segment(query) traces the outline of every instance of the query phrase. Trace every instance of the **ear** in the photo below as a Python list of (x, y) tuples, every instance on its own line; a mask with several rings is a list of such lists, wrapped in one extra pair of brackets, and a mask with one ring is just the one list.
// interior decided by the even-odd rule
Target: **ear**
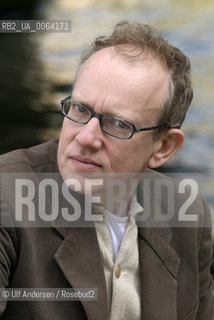
[(155, 168), (160, 166), (167, 162), (182, 146), (184, 141), (184, 135), (181, 129), (169, 129), (166, 134), (162, 137), (156, 142), (155, 143), (155, 149), (153, 153), (148, 162), (148, 166), (151, 168)]

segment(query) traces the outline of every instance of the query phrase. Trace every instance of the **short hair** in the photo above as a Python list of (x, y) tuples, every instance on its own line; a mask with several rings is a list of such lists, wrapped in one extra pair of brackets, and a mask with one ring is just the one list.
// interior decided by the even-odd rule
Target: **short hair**
[[(162, 65), (167, 69), (170, 75), (169, 88), (168, 93), (163, 102), (163, 111), (159, 119), (159, 124), (166, 124), (172, 128), (180, 128), (185, 118), (186, 113), (192, 101), (193, 93), (190, 76), (190, 61), (181, 50), (168, 43), (160, 34), (157, 30), (148, 25), (145, 24), (122, 22), (116, 25), (113, 33), (109, 36), (100, 36), (93, 41), (90, 47), (83, 52), (80, 59), (80, 65), (84, 64), (84, 62), (96, 52), (105, 48), (113, 46), (122, 50), (122, 45), (129, 45), (141, 51), (139, 53), (146, 53), (150, 54), (161, 61)], [(162, 131), (158, 129), (159, 133)]]

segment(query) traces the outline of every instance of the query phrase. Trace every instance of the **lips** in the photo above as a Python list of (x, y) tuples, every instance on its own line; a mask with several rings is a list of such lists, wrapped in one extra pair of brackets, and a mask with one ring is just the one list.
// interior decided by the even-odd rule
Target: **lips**
[(99, 168), (103, 166), (101, 165), (97, 162), (92, 159), (83, 157), (82, 156), (74, 155), (75, 156), (70, 156), (71, 159), (74, 165), (82, 169), (89, 170)]

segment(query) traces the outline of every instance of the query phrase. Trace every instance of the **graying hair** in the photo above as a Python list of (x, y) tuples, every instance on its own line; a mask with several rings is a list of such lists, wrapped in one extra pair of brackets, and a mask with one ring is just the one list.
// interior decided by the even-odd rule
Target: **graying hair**
[[(101, 36), (95, 39), (89, 48), (82, 53), (80, 61), (80, 66), (96, 52), (105, 48), (114, 46), (120, 50), (125, 45), (131, 46), (135, 49), (138, 49), (141, 53), (139, 56), (147, 53), (153, 56), (159, 60), (169, 73), (170, 77), (168, 95), (162, 100), (163, 111), (159, 119), (159, 125), (164, 123), (173, 128), (180, 128), (185, 118), (186, 113), (191, 103), (193, 97), (193, 93), (190, 76), (190, 61), (181, 50), (171, 45), (159, 34), (157, 30), (148, 25), (136, 23), (123, 22), (116, 25), (113, 33), (109, 36)], [(158, 129), (155, 134), (158, 135), (163, 131)]]

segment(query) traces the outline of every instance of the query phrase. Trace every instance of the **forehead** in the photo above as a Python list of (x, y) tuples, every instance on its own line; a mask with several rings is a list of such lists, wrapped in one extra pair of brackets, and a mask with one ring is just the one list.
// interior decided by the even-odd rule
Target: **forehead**
[[(77, 76), (73, 92), (76, 99), (96, 107), (108, 105), (116, 107), (119, 112), (122, 105), (124, 111), (131, 114), (134, 111), (141, 111), (140, 108), (145, 110), (158, 107), (159, 109), (162, 104), (163, 97), (167, 94), (169, 85), (169, 75), (160, 61), (149, 53), (145, 54), (134, 48), (129, 46), (121, 46), (117, 48), (113, 47), (106, 48), (95, 53), (83, 64)], [(112, 111), (108, 109), (107, 111)]]
[(124, 67), (132, 68), (137, 68), (141, 69), (144, 66), (150, 64), (155, 64), (159, 66), (163, 70), (167, 73), (167, 68), (161, 59), (156, 55), (147, 49), (143, 50), (144, 49), (134, 47), (130, 45), (118, 45), (116, 46), (108, 47), (100, 50), (91, 55), (84, 63), (80, 68), (80, 70), (86, 69), (95, 64), (100, 67), (101, 66), (106, 66), (106, 64), (113, 66), (115, 64), (119, 64)]

